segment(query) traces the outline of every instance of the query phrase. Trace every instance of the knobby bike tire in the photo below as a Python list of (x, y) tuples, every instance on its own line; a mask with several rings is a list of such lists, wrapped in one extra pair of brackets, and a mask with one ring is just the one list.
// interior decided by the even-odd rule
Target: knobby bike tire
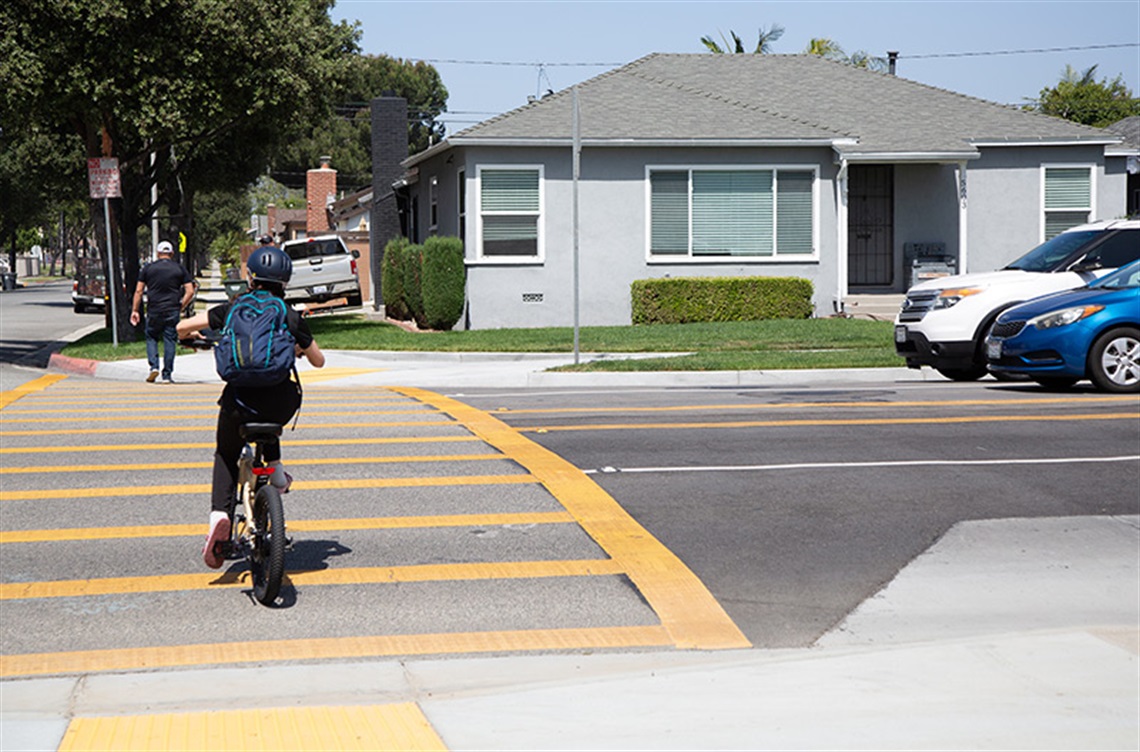
[(268, 484), (259, 489), (255, 497), (253, 513), (257, 532), (253, 539), (250, 560), (255, 598), (264, 605), (273, 605), (278, 597), (283, 577), (286, 542), (285, 521), (282, 500), (278, 489)]

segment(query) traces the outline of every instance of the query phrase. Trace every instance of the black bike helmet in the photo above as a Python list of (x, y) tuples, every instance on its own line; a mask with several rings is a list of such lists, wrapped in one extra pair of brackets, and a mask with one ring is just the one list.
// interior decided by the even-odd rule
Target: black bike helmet
[(292, 270), (292, 262), (289, 256), (280, 249), (274, 246), (267, 246), (256, 249), (247, 260), (247, 267), (251, 279), (256, 282), (270, 282), (285, 286), (291, 278)]
[(258, 238), (259, 244), (264, 246), (265, 245), (273, 245), (273, 238), (270, 234), (265, 234)]

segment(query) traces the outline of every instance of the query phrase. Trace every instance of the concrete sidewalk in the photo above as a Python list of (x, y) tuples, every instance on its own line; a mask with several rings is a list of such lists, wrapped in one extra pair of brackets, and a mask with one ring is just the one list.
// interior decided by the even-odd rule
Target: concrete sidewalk
[[(72, 719), (137, 716), (138, 724), (122, 726), (135, 748), (178, 746), (155, 731), (176, 725), (222, 723), (216, 711), (248, 709), (263, 718), (274, 709), (288, 719), (309, 711), (379, 713), (387, 707), (412, 708), (429, 737), (417, 736), (410, 745), (462, 750), (705, 749), (1067, 749), (1136, 750), (1140, 744), (1140, 570), (1140, 518), (1086, 517), (961, 523), (811, 649), (564, 655), (395, 660), (154, 672), (3, 681), (0, 744), (4, 750), (58, 749)], [(379, 738), (389, 747), (400, 734), (389, 728), (363, 747), (344, 742), (335, 729), (319, 727), (299, 748), (373, 748)], [(264, 749), (258, 739), (240, 739), (229, 734), (226, 749)]]

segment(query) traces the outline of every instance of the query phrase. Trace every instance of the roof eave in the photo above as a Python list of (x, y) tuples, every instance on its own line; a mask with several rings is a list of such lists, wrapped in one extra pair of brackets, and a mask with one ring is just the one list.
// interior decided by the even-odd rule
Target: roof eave
[(963, 151), (941, 151), (889, 152), (885, 151), (877, 152), (872, 151), (864, 152), (837, 150), (837, 155), (849, 163), (942, 163), (949, 164), (979, 159), (981, 155), (977, 150)]
[[(744, 147), (748, 148), (801, 147), (829, 148), (851, 143), (851, 139), (821, 138), (690, 138), (676, 139), (642, 138), (583, 138), (580, 142), (582, 147), (698, 147), (703, 148)], [(573, 139), (568, 137), (546, 138), (522, 138), (460, 137), (446, 140), (403, 161), (402, 166), (409, 168), (438, 155), (453, 147), (494, 147), (569, 148), (573, 146)]]

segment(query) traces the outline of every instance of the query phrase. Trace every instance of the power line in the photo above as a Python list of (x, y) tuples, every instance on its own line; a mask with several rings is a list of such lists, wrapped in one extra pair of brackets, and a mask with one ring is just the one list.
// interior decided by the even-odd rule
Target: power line
[(473, 65), (501, 66), (538, 67), (615, 67), (624, 65), (629, 61), (617, 62), (563, 62), (559, 63), (541, 62), (471, 60), (451, 59), (439, 59), (405, 58), (410, 62), (422, 62), (432, 64), (450, 64)]
[(1140, 47), (1140, 43), (1123, 43), (1121, 44), (1113, 44), (1031, 49), (969, 52), (953, 53), (938, 53), (911, 55), (899, 55), (899, 59), (923, 59), (968, 57), (1046, 53), (1097, 50)]

